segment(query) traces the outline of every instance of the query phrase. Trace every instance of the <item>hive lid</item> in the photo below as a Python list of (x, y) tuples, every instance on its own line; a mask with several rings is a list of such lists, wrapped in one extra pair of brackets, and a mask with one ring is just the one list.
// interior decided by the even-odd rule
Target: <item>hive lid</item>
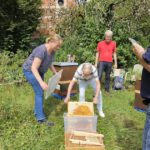
[(68, 105), (68, 115), (71, 116), (94, 116), (94, 107), (92, 102), (69, 102)]
[(46, 92), (46, 96), (45, 97), (46, 99), (52, 94), (56, 87), (61, 77), (63, 70), (61, 70), (58, 72), (53, 76), (49, 79), (48, 84), (48, 90)]
[(72, 62), (53, 62), (53, 65), (58, 66), (62, 66), (60, 67), (67, 66), (78, 66), (78, 63)]

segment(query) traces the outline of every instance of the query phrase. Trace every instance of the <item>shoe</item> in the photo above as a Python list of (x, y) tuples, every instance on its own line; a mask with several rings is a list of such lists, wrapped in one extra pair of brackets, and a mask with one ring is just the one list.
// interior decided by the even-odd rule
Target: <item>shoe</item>
[(100, 110), (99, 115), (100, 116), (103, 118), (105, 118), (105, 115), (102, 110), (101, 112)]
[(105, 91), (106, 93), (106, 95), (110, 95), (110, 92), (109, 91)]
[(112, 97), (111, 93), (107, 91), (105, 91), (106, 95), (107, 96), (108, 96)]
[(36, 121), (40, 124), (45, 123), (48, 121), (45, 119), (41, 119), (43, 120), (40, 120)]
[(41, 124), (46, 124), (48, 126), (54, 126), (54, 122), (50, 122), (45, 119), (41, 120), (38, 120), (38, 123)]
[(51, 127), (55, 125), (54, 122), (46, 122), (47, 127), (48, 126), (52, 126)]

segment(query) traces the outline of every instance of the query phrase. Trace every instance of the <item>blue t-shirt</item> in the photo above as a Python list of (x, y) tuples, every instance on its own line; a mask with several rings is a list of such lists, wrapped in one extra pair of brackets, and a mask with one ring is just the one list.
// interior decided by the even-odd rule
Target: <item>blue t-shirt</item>
[[(142, 73), (141, 88), (141, 95), (144, 99), (144, 104), (149, 104), (150, 102), (150, 72), (149, 72), (144, 68)], [(150, 64), (150, 45), (147, 50), (143, 55), (143, 58), (147, 64)]]
[(23, 69), (29, 71), (31, 71), (31, 68), (34, 58), (36, 58), (36, 57), (41, 59), (41, 61), (42, 61), (40, 66), (38, 70), (40, 73), (44, 74), (52, 64), (52, 63), (54, 60), (55, 53), (53, 52), (50, 54), (49, 55), (45, 46), (45, 44), (43, 44), (39, 46), (34, 49), (33, 51), (26, 60), (23, 65)]

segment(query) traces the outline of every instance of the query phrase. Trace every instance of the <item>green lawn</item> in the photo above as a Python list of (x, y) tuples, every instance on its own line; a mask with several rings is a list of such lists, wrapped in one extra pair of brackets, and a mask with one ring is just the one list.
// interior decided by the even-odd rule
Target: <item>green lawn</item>
[[(7, 86), (0, 87), (0, 150), (64, 150), (64, 136), (63, 117), (63, 113), (67, 111), (67, 107), (62, 103), (64, 102), (53, 98), (50, 98), (44, 102), (45, 112), (49, 120), (54, 121), (56, 125), (53, 127), (48, 127), (44, 125), (40, 125), (36, 123), (33, 113), (33, 103), (34, 105), (33, 97), (34, 97), (32, 89), (27, 82), (20, 86), (19, 85)], [(130, 91), (124, 90), (125, 91), (112, 92), (112, 97), (107, 96), (103, 94), (104, 111), (107, 116), (103, 119), (99, 117), (97, 131), (105, 135), (104, 141), (106, 146), (106, 150), (141, 150), (142, 132), (145, 118), (145, 114), (138, 112), (133, 109), (134, 91)], [(92, 90), (89, 88), (86, 96), (88, 101), (92, 101)], [(73, 100), (78, 100), (78, 96), (74, 96)], [(95, 111), (97, 113), (96, 108)]]

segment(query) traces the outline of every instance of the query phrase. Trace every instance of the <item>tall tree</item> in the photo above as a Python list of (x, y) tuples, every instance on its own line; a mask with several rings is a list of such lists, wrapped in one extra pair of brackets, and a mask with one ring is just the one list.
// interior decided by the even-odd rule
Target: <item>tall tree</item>
[(31, 34), (35, 31), (37, 26), (39, 22), (39, 18), (41, 14), (40, 8), (41, 2), (41, 0), (10, 0), (4, 1), (6, 0), (1, 0), (0, 11), (0, 50), (9, 50), (15, 52), (19, 49), (24, 49), (25, 51), (28, 47), (30, 40)]

